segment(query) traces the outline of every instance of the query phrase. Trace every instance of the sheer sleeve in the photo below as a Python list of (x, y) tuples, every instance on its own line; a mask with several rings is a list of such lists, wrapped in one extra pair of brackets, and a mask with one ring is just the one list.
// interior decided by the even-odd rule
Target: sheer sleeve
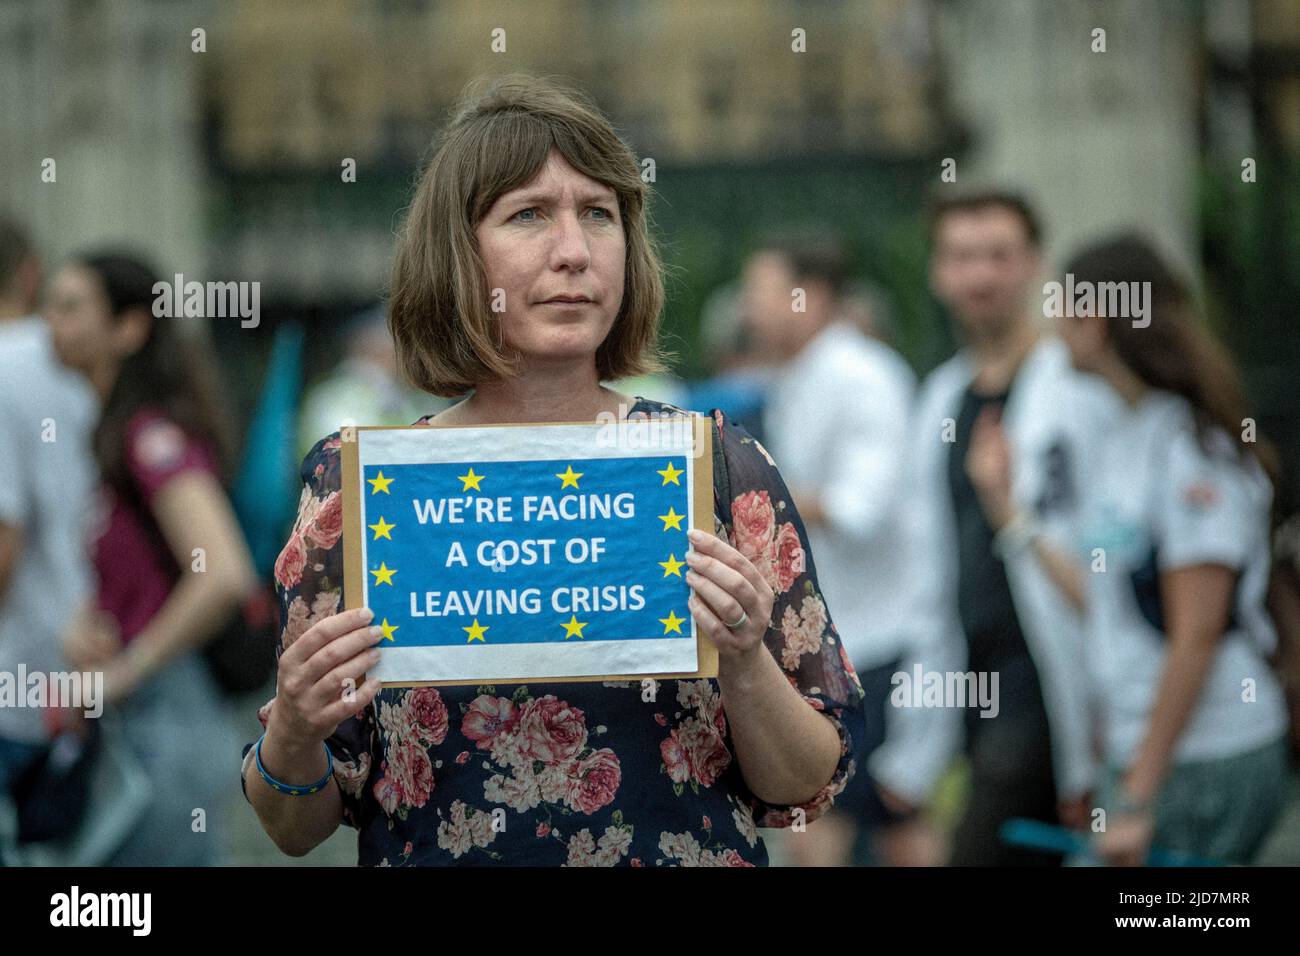
[[(275, 564), (275, 587), (279, 602), (281, 627), (276, 649), (276, 658), (319, 620), (339, 612), (343, 593), (343, 563), (340, 435), (336, 432), (317, 442), (305, 456), (300, 473), (304, 485), (294, 526)], [(362, 800), (372, 766), (373, 723), (365, 709), (342, 722), (327, 742), (333, 756), (334, 776), (343, 796), (343, 822), (357, 828)], [(274, 698), (259, 709), (258, 718), (265, 729), (275, 702)], [(244, 747), (245, 758), (240, 780), (246, 778), (252, 760), (250, 743)]]
[(831, 720), (841, 739), (840, 759), (831, 780), (807, 803), (796, 805), (771, 804), (756, 797), (741, 781), (743, 796), (751, 808), (758, 827), (788, 827), (801, 818), (808, 823), (823, 814), (846, 785), (865, 754), (860, 753), (865, 730), (862, 687), (839, 638), (819, 587), (805, 528), (787, 488), (767, 450), (740, 425), (728, 420), (722, 412), (715, 410), (729, 479), (730, 509), (723, 504), (720, 511), (731, 518), (726, 530), (729, 542), (756, 566), (776, 593), (766, 644), (790, 682), (809, 705)]

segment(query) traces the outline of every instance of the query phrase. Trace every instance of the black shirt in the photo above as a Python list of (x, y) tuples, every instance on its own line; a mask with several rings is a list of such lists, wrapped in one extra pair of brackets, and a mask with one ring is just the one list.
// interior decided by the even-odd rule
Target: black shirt
[(1003, 408), (1010, 392), (988, 395), (978, 394), (973, 387), (966, 391), (955, 425), (955, 434), (948, 461), (948, 482), (956, 523), (958, 546), (958, 613), (968, 644), (968, 669), (977, 673), (998, 671), (1000, 715), (1041, 715), (1042, 705), (1037, 675), (1014, 605), (1004, 563), (992, 552), (993, 532), (965, 468), (975, 421), (985, 407)]

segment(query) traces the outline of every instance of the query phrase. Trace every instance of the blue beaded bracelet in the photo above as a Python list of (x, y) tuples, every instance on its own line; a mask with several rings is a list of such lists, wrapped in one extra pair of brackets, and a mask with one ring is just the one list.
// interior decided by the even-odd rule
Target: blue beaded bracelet
[(314, 784), (306, 786), (295, 786), (283, 783), (272, 777), (263, 766), (260, 753), (262, 743), (265, 737), (265, 732), (257, 743), (255, 750), (256, 765), (259, 773), (269, 786), (280, 792), (293, 796), (302, 796), (311, 794), (319, 791), (328, 783), (332, 775), (333, 765), (332, 754), (327, 743), (323, 744), (327, 755), (328, 767), (324, 776)]

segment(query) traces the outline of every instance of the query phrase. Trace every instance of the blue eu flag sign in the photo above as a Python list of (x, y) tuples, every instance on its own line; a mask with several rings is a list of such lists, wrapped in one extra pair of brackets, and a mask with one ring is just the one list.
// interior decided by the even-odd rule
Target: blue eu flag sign
[[(371, 608), (384, 636), (379, 645), (383, 658), (373, 672), (390, 682), (527, 679), (697, 672), (696, 632), (686, 604), (691, 591), (684, 580), (698, 459), (688, 444), (595, 457), (555, 457), (556, 441), (536, 444), (545, 457), (509, 457), (513, 430), (527, 452), (532, 429), (362, 429), (357, 469), (358, 564), (365, 569), (361, 602)], [(451, 432), (486, 432), (496, 454), (429, 462), (429, 444), (446, 444)], [(379, 433), (404, 433), (424, 446), (424, 454), (385, 454)]]

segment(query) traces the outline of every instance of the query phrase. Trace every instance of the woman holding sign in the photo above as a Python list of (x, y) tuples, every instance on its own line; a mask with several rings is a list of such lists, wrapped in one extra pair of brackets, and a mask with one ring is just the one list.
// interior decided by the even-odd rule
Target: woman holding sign
[[(684, 573), (696, 626), (719, 650), (717, 679), (400, 688), (361, 678), (379, 659), (380, 634), (367, 609), (340, 612), (343, 560), (339, 434), (322, 438), (305, 458), (299, 519), (275, 569), (283, 616), (277, 694), (259, 713), (266, 734), (245, 748), (244, 791), (271, 838), (288, 855), (305, 855), (344, 823), (357, 829), (361, 865), (764, 865), (768, 857), (756, 827), (802, 827), (827, 809), (853, 773), (862, 732), (861, 689), (821, 597), (802, 524), (772, 459), (743, 429), (714, 412), (725, 469), (715, 469), (715, 536), (692, 530)], [(646, 230), (645, 193), (636, 158), (584, 96), (529, 77), (507, 77), (465, 104), (441, 135), (410, 209), (393, 271), (389, 322), (407, 378), (431, 394), (470, 397), (422, 423), (460, 425), (625, 419), (681, 412), (659, 402), (623, 395), (600, 383), (661, 369), (656, 342), (663, 292), (661, 267)]]

